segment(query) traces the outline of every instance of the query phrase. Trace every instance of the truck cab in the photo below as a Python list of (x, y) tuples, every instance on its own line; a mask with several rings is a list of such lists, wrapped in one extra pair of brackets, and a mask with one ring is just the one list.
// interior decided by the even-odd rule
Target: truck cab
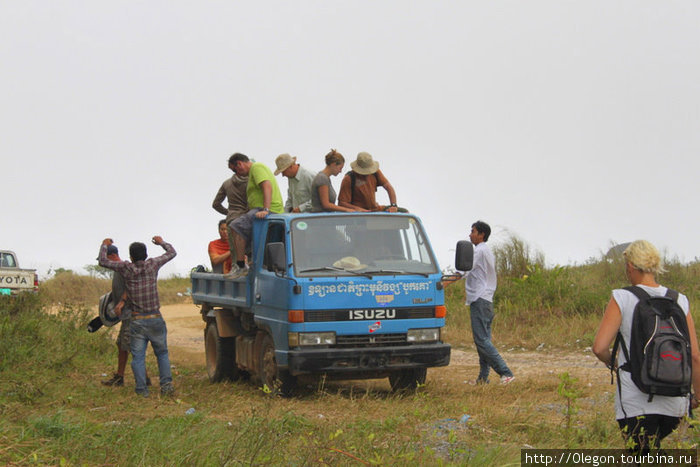
[(15, 295), (24, 292), (38, 292), (38, 276), (35, 270), (31, 269), (20, 269), (16, 254), (12, 251), (8, 250), (0, 250), (0, 295)]
[(449, 365), (451, 347), (441, 339), (446, 313), (441, 271), (419, 218), (412, 214), (384, 213), (320, 214), (273, 214), (254, 222), (249, 274), (244, 278), (231, 279), (219, 274), (196, 272), (192, 274), (192, 295), (195, 303), (201, 305), (206, 323), (205, 340), (208, 373), (212, 380), (233, 379), (248, 374), (280, 393), (289, 395), (301, 375), (320, 375), (334, 379), (388, 378), (394, 390), (414, 388), (425, 381), (427, 368)]

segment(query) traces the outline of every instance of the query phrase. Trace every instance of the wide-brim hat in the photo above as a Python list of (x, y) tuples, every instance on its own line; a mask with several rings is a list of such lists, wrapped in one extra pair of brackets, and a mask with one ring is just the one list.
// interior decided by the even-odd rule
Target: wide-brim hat
[(114, 313), (114, 308), (116, 304), (113, 299), (112, 291), (101, 296), (99, 300), (99, 316), (102, 322), (105, 326), (110, 327), (121, 321), (121, 318)]
[(368, 266), (366, 264), (362, 264), (358, 258), (351, 256), (347, 256), (349, 257), (344, 257), (337, 261), (333, 263), (333, 267), (352, 271), (362, 269)]
[(379, 168), (379, 163), (373, 160), (371, 154), (364, 152), (360, 152), (357, 156), (356, 160), (350, 163), (351, 169), (356, 173), (363, 175), (369, 175), (375, 173)]
[(275, 161), (277, 168), (274, 172), (274, 175), (278, 175), (296, 162), (296, 157), (292, 157), (291, 155), (285, 153), (278, 156)]

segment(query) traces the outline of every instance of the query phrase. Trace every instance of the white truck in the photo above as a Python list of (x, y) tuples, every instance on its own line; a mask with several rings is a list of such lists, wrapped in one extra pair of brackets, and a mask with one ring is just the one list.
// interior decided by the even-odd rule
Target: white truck
[(15, 253), (8, 250), (0, 250), (0, 295), (15, 295), (22, 292), (31, 292), (36, 293), (38, 290), (38, 277), (36, 270), (28, 269), (20, 269)]

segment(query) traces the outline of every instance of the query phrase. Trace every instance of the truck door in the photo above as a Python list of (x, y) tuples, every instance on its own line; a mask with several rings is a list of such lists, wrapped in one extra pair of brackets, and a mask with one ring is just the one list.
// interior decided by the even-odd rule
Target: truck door
[[(283, 322), (286, 326), (287, 316), (287, 312), (288, 292), (290, 287), (289, 280), (282, 278), (276, 276), (274, 272), (268, 270), (267, 259), (263, 253), (262, 258), (262, 265), (257, 275), (257, 281), (254, 299), (254, 305), (256, 308), (256, 316), (262, 316), (271, 327), (274, 321), (278, 327)], [(267, 227), (267, 231), (265, 235), (265, 245), (262, 251), (266, 251), (266, 246), (270, 243), (283, 243), (285, 246), (285, 254), (288, 247), (286, 243), (285, 224), (283, 221), (270, 221)]]

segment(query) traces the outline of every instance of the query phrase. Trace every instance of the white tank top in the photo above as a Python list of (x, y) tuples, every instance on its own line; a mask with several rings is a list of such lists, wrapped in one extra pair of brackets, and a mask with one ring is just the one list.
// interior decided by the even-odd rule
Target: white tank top
[[(632, 380), (630, 372), (620, 370), (619, 374), (621, 386), (622, 404), (620, 404), (620, 393), (616, 388), (615, 395), (615, 402), (616, 420), (648, 414), (666, 415), (676, 417), (681, 417), (687, 414), (689, 401), (687, 397), (675, 397), (655, 395), (650, 403), (648, 400), (648, 395), (641, 392)], [(620, 309), (622, 318), (620, 330), (627, 347), (631, 339), (631, 332), (633, 312), (638, 300), (634, 294), (624, 289), (614, 289), (612, 295)], [(662, 296), (666, 294), (667, 288), (662, 286), (652, 287), (640, 285), (650, 296)], [(689, 303), (686, 296), (680, 293), (677, 302), (687, 316), (689, 308)], [(620, 347), (617, 354), (618, 366), (622, 366), (626, 361), (624, 353)]]

